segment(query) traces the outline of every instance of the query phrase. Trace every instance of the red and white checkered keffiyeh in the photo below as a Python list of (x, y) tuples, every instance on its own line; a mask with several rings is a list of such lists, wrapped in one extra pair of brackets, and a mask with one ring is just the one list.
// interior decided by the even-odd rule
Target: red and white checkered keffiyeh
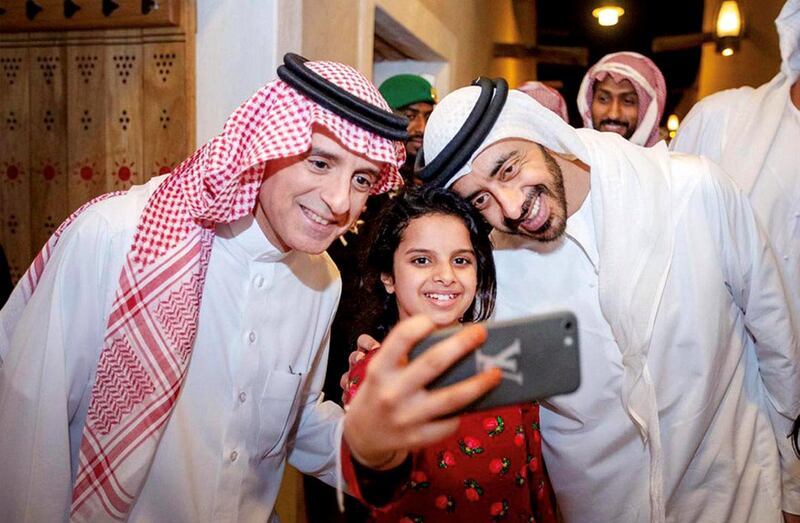
[(638, 53), (632, 52), (617, 52), (605, 56), (588, 70), (580, 85), (577, 101), (579, 111), (586, 128), (593, 128), (591, 109), (595, 83), (609, 76), (616, 82), (627, 80), (631, 82), (639, 97), (639, 109), (636, 129), (629, 141), (649, 148), (660, 140), (658, 128), (664, 110), (666, 99), (666, 83), (662, 73), (652, 60)]
[[(195, 337), (205, 276), (216, 224), (233, 221), (253, 211), (266, 161), (301, 154), (310, 148), (314, 123), (330, 130), (348, 150), (385, 164), (373, 193), (385, 192), (403, 184), (398, 169), (406, 159), (403, 144), (377, 136), (317, 105), (278, 79), (258, 91), (230, 116), (223, 131), (176, 168), (158, 187), (148, 201), (138, 221), (134, 239), (122, 269), (101, 352), (79, 454), (79, 468), (72, 496), (71, 521), (125, 520), (144, 482), (160, 439), (184, 381)], [(354, 95), (388, 111), (388, 106), (377, 90), (364, 76), (348, 66), (331, 62), (308, 62), (306, 66)], [(19, 302), (12, 307), (20, 312), (34, 291), (58, 238), (82, 210), (100, 200), (121, 193), (106, 194), (83, 206), (58, 229), (30, 267), (13, 298)]]
[(539, 81), (529, 81), (516, 88), (527, 94), (543, 106), (561, 117), (565, 122), (569, 123), (568, 109), (565, 100), (559, 91)]

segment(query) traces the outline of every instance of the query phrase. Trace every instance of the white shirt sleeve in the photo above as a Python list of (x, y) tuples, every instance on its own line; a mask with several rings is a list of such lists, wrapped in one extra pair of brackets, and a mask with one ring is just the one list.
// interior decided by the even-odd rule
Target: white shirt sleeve
[(708, 194), (708, 201), (713, 205), (718, 205), (720, 220), (720, 245), (727, 278), (735, 303), (743, 311), (746, 327), (754, 339), (760, 375), (768, 401), (767, 407), (780, 453), (783, 491), (783, 511), (800, 514), (800, 462), (794, 454), (787, 436), (790, 432), (793, 421), (800, 411), (800, 318), (782, 280), (776, 259), (769, 242), (754, 214), (747, 198), (727, 180), (721, 169), (709, 161), (713, 174), (714, 193)]
[[(106, 328), (107, 312), (116, 284), (122, 261), (124, 246), (117, 242), (107, 220), (89, 209), (65, 231), (57, 244), (37, 286), (8, 337), (4, 360), (0, 372), (0, 465), (4, 481), (0, 494), (0, 521), (64, 521), (69, 512), (72, 479), (76, 471), (77, 454), (88, 404), (90, 386)], [(0, 316), (13, 313), (4, 309)]]

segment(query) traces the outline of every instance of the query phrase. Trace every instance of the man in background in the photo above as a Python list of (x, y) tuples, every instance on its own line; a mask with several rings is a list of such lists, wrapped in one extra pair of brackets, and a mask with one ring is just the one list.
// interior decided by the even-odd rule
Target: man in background
[(437, 101), (437, 96), (435, 90), (427, 80), (419, 75), (409, 74), (394, 75), (387, 79), (380, 85), (379, 90), (381, 94), (395, 113), (408, 118), (409, 122), (407, 129), (409, 137), (405, 143), (407, 158), (400, 171), (406, 183), (410, 185), (414, 183), (413, 168), (417, 153), (422, 145), (424, 134), (428, 119)]
[(800, 163), (797, 158), (800, 144), (800, 0), (788, 0), (776, 21), (782, 59), (781, 69), (771, 81), (757, 88), (745, 87), (719, 92), (703, 99), (687, 115), (670, 147), (675, 151), (703, 155), (719, 163), (749, 197), (757, 216), (765, 227), (775, 249), (789, 290), (796, 304), (800, 305)]
[(580, 86), (577, 101), (579, 111), (585, 127), (607, 132), (615, 132), (635, 144), (650, 147), (659, 141), (659, 123), (663, 114), (666, 97), (666, 84), (663, 75), (653, 61), (643, 55), (632, 52), (619, 52), (606, 55), (586, 73)]

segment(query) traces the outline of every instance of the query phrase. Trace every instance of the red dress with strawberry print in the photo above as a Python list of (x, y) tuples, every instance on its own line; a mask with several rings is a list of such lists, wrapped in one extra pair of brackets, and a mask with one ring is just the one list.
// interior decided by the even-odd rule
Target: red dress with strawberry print
[[(399, 523), (450, 522), (494, 522), (499, 521), (548, 523), (557, 521), (555, 497), (542, 460), (538, 404), (524, 404), (462, 415), (458, 430), (450, 437), (434, 445), (414, 453), (411, 477), (396, 501), (386, 507), (372, 510), (373, 521)], [(349, 389), (346, 395), (347, 403), (353, 397), (364, 377), (368, 361), (376, 351), (372, 351), (369, 356), (351, 368)], [(350, 481), (348, 470), (345, 466), (345, 480)]]

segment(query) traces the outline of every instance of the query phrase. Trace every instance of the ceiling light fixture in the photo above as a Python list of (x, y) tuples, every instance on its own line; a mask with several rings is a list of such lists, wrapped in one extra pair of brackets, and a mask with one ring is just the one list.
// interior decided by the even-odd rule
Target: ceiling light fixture
[(619, 19), (625, 12), (624, 10), (617, 2), (610, 0), (611, 1), (606, 1), (592, 11), (592, 16), (598, 19), (599, 26), (613, 26), (618, 23)]

